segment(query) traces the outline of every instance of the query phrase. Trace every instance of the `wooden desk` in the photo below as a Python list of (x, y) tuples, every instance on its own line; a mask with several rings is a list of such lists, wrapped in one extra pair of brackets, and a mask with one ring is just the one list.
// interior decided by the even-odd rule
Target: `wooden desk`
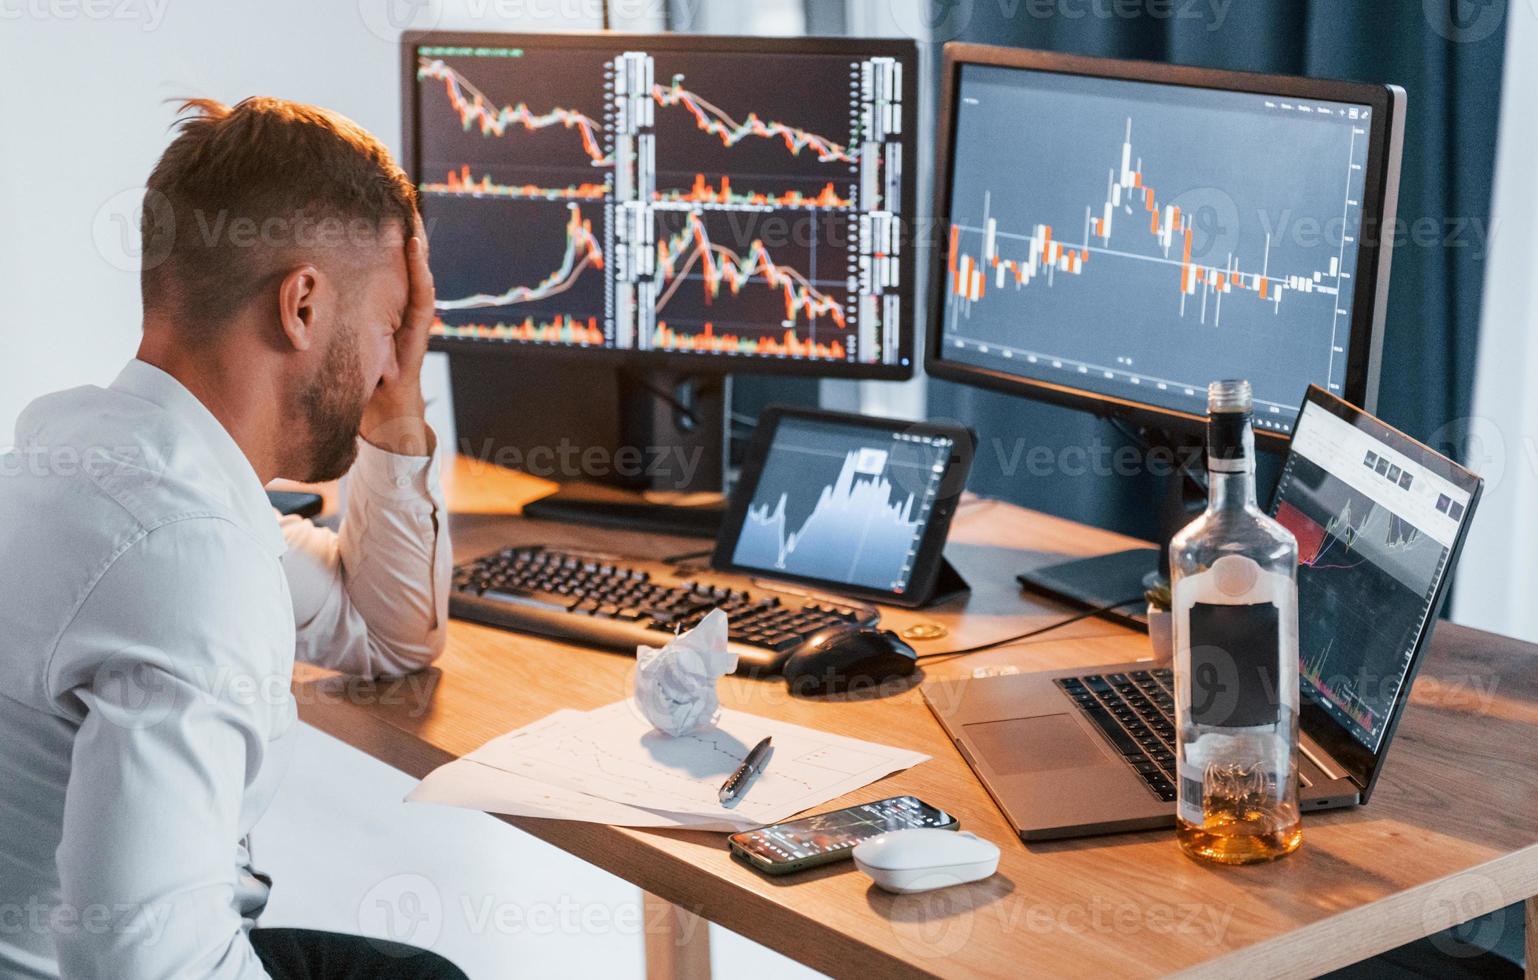
[[(1372, 802), (1364, 808), (1307, 816), (1301, 852), (1274, 865), (1228, 869), (1205, 867), (1182, 856), (1168, 831), (1026, 846), (1013, 833), (911, 685), (883, 697), (792, 700), (780, 682), (727, 677), (721, 685), (723, 702), (734, 708), (926, 752), (934, 759), (828, 804), (828, 809), (909, 792), (958, 814), (964, 826), (1004, 847), (999, 874), (983, 883), (901, 898), (878, 891), (846, 863), (773, 880), (730, 860), (721, 833), (643, 831), (582, 823), (506, 818), (509, 822), (678, 906), (649, 924), (649, 964), (656, 972), (699, 973), (698, 949), (667, 947), (668, 923), (695, 913), (833, 976), (917, 976), (1096, 975), (1307, 976), (1348, 964), (1538, 894), (1538, 647), (1446, 624), (1439, 628)], [(448, 649), (425, 683), (379, 698), (379, 688), (303, 669), (294, 687), (303, 720), (416, 777), (559, 707), (594, 708), (628, 696), (634, 663), (628, 658), (455, 621)], [(955, 631), (919, 650), (950, 648), (1052, 622), (1067, 610), (1019, 596), (1011, 575), (1033, 561), (1124, 548), (1125, 539), (1002, 504), (978, 503), (959, 513), (949, 554), (976, 589), (970, 601), (918, 615)], [(510, 543), (601, 544), (606, 551), (652, 556), (696, 550), (701, 542), (510, 519), (497, 505), (527, 487), (518, 474), (460, 461), (449, 486), (453, 517), (457, 560)], [(929, 666), (922, 680), (933, 685), (974, 672), (1116, 662), (1147, 655), (1146, 636), (1092, 619), (1030, 643)], [(1528, 977), (1535, 977), (1534, 918), (1538, 903), (1528, 901)]]

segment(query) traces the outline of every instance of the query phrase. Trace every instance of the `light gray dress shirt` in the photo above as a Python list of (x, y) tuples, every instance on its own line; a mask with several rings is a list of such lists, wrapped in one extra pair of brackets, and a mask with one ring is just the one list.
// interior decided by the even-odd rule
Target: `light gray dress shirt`
[(392, 455), (363, 442), (348, 481), (346, 515), (339, 533), (275, 514), (252, 467), (219, 421), (172, 376), (135, 359), (108, 388), (83, 387), (42, 397), (21, 413), (13, 451), (0, 456), (0, 977), (225, 978), (265, 977), (246, 936), (267, 898), (267, 883), (252, 870), (243, 840), (265, 810), (286, 767), (297, 717), (289, 682), (295, 658), (367, 677), (410, 672), (431, 662), (444, 646), (451, 559), (436, 459)]

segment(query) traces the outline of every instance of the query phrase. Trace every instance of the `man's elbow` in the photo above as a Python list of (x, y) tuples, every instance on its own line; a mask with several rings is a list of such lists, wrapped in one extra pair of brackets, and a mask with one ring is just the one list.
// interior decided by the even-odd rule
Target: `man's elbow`
[(426, 667), (437, 661), (447, 649), (448, 634), (447, 623), (447, 617), (446, 612), (438, 618), (438, 626), (428, 634), (425, 652), (425, 657), (418, 667)]
[(437, 661), (445, 651), (447, 644), (447, 631), (443, 624), (429, 631), (421, 641), (404, 642), (392, 638), (371, 634), (369, 640), (371, 669), (368, 673), (375, 678), (403, 676), (425, 669)]

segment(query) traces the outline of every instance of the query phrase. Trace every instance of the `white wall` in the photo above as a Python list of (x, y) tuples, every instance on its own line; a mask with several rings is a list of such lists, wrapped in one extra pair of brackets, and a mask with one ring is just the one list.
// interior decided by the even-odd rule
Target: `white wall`
[(1538, 459), (1538, 196), (1534, 192), (1533, 161), (1538, 158), (1538, 128), (1533, 127), (1533, 94), (1538, 91), (1538, 2), (1510, 3), (1501, 122), (1491, 220), (1492, 236), (1485, 289), (1473, 419), (1450, 432), (1464, 443), (1465, 463), (1487, 478), (1486, 495), (1476, 515), (1459, 567), (1453, 617), (1460, 622), (1538, 642)]
[(353, 118), (396, 147), (399, 133), (395, 46), (367, 29), (357, 4), (285, 2), (190, 3), (173, 0), (130, 0), (105, 5), (105, 17), (93, 17), (64, 0), (4, 4), (0, 21), (0, 118), (5, 120), (0, 153), (0, 320), (5, 352), (0, 362), (0, 445), (8, 444), (15, 415), (31, 397), (65, 386), (108, 382), (136, 347), (139, 330), (136, 228), (139, 190), (166, 143), (173, 110), (164, 99), (205, 95), (229, 102), (258, 92), (327, 105)]

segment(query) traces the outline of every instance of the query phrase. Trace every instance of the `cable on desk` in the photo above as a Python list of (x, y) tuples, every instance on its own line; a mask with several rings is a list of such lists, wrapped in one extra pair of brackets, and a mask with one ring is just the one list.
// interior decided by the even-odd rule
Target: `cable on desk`
[(1021, 634), (960, 650), (927, 653), (918, 656), (916, 660), (923, 661), (929, 659), (967, 655), (1013, 644), (1046, 633), (1057, 630), (1081, 621), (1136, 603), (1146, 601), (1146, 596), (1141, 594), (1136, 597), (1085, 611)]
[[(702, 424), (694, 406), (688, 405), (673, 394), (659, 387), (637, 372), (622, 368), (619, 371), (628, 379), (671, 408), (685, 418), (690, 425), (698, 426)], [(713, 390), (717, 385), (712, 384), (701, 386), (705, 390)]]

